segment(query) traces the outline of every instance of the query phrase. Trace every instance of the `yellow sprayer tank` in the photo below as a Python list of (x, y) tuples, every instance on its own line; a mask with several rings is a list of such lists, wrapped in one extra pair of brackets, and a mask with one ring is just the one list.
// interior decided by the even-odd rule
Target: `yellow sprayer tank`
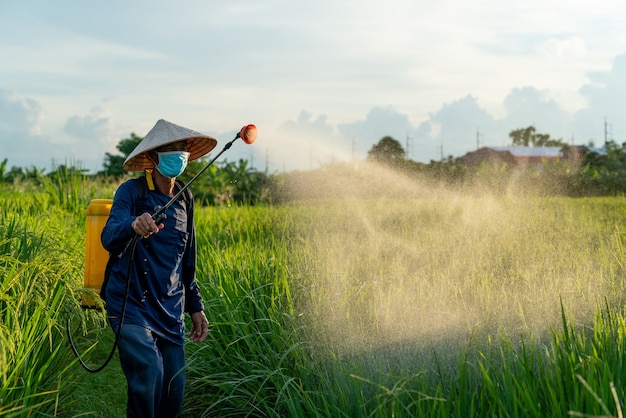
[[(112, 199), (93, 199), (90, 203), (86, 211), (86, 243), (85, 258), (84, 287), (99, 294), (103, 282), (105, 269), (110, 254), (105, 250), (101, 243), (101, 232), (104, 227), (109, 216), (112, 205)], [(83, 307), (95, 307), (97, 303), (88, 295), (83, 293), (82, 303)]]

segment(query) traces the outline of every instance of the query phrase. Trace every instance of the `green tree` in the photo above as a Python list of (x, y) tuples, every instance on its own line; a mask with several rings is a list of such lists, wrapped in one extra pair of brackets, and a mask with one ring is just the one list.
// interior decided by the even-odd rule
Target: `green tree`
[(606, 153), (588, 152), (584, 155), (583, 161), (580, 173), (572, 178), (571, 182), (576, 195), (582, 196), (587, 195), (624, 195), (626, 192), (626, 142), (620, 145), (613, 141), (608, 141), (605, 149)]
[(23, 168), (14, 166), (9, 170), (7, 170), (7, 161), (6, 157), (0, 164), (0, 181), (7, 183), (13, 183), (17, 181), (26, 180), (31, 180), (38, 184), (44, 175), (44, 170), (33, 166), (30, 168)]
[(122, 154), (114, 155), (109, 153), (105, 153), (105, 160), (103, 164), (104, 168), (103, 175), (118, 177), (126, 174), (122, 167), (124, 161), (141, 141), (143, 138), (131, 133), (129, 138), (122, 139), (117, 145), (116, 148)]
[(390, 136), (385, 136), (368, 151), (368, 159), (377, 162), (390, 165), (397, 165), (405, 160), (405, 151), (399, 142)]
[(6, 177), (5, 174), (8, 161), (6, 157), (0, 164), (0, 178), (2, 181), (6, 181)]
[[(221, 161), (208, 168), (190, 187), (196, 200), (201, 204), (214, 205), (245, 204), (259, 204), (269, 199), (269, 187), (267, 176), (249, 167), (247, 160), (241, 159), (237, 162)], [(209, 157), (204, 157), (189, 164), (180, 179), (186, 183), (202, 169), (208, 161)]]
[(567, 145), (560, 139), (551, 139), (549, 134), (545, 134), (537, 133), (535, 126), (530, 126), (526, 128), (514, 130), (509, 133), (513, 146), (562, 146)]

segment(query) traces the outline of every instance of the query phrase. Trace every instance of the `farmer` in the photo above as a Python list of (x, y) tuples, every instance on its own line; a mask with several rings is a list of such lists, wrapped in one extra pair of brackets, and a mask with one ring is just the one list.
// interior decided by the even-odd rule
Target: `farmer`
[[(203, 303), (195, 277), (196, 269), (196, 245), (193, 200), (189, 193), (182, 196), (167, 209), (163, 220), (157, 225), (152, 217), (156, 207), (164, 207), (176, 193), (181, 184), (176, 178), (182, 174), (188, 162), (201, 157), (213, 149), (218, 142), (213, 138), (160, 119), (124, 162), (123, 168), (128, 171), (143, 171), (146, 176), (126, 181), (116, 191), (109, 217), (101, 237), (104, 248), (112, 254), (119, 255), (112, 266), (104, 294), (108, 318), (115, 332), (122, 327), (118, 344), (121, 365), (126, 377), (128, 398), (127, 417), (181, 417), (185, 380), (185, 354), (184, 350), (185, 312), (190, 314), (192, 326), (188, 336), (192, 342), (202, 342), (207, 335), (208, 325)], [(134, 252), (128, 244), (135, 234), (139, 237)], [(126, 278), (131, 282), (126, 295)]]

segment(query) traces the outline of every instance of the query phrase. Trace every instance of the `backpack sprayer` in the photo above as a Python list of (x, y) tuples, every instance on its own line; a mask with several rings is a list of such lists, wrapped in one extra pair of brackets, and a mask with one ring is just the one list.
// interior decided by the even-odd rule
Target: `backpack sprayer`
[[(82, 367), (89, 372), (94, 373), (101, 371), (106, 367), (114, 355), (120, 336), (126, 311), (126, 307), (130, 286), (129, 274), (137, 241), (139, 236), (135, 234), (126, 247), (130, 252), (127, 263), (126, 278), (126, 285), (119, 326), (116, 331), (113, 346), (109, 355), (102, 365), (96, 368), (91, 368), (84, 362), (75, 345), (71, 335), (70, 323), (70, 319), (67, 320), (67, 335), (72, 350), (78, 359)], [(230, 149), (233, 143), (240, 138), (247, 144), (251, 144), (256, 140), (257, 134), (256, 125), (250, 124), (245, 126), (236, 134), (235, 138), (228, 142), (220, 152), (176, 193), (164, 206), (156, 208), (152, 217), (157, 225), (164, 219), (166, 210), (189, 188), (191, 184), (211, 166), (226, 150)], [(97, 198), (93, 215), (108, 215), (111, 207), (111, 201)], [(103, 282), (94, 283), (92, 279), (93, 275), (90, 270), (91, 264), (86, 264), (85, 286), (93, 288), (95, 284), (99, 288)], [(93, 237), (88, 232), (87, 241), (88, 253), (85, 255), (90, 256), (89, 250), (98, 252), (97, 246), (93, 245)], [(95, 227), (101, 230), (104, 225), (105, 219), (96, 220)], [(83, 306), (93, 305), (94, 300), (90, 302), (84, 298), (83, 301)], [(99, 248), (100, 252), (106, 254), (106, 252), (103, 248)], [(104, 272), (100, 275), (104, 278)], [(85, 263), (89, 263), (88, 259)]]

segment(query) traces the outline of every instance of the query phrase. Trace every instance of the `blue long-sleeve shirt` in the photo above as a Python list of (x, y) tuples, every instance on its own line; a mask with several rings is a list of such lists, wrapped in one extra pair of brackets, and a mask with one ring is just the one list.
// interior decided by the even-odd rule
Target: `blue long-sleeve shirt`
[[(185, 200), (181, 197), (166, 212), (163, 229), (147, 238), (142, 238), (137, 241), (129, 272), (130, 287), (127, 301), (124, 323), (144, 325), (171, 341), (180, 344), (184, 343), (184, 312), (194, 313), (204, 310), (203, 303), (195, 277), (196, 265), (196, 244), (193, 214), (193, 199)], [(149, 190), (141, 208), (137, 208), (139, 192), (138, 182), (144, 179), (132, 179), (122, 184), (116, 192), (108, 220), (102, 232), (101, 239), (104, 248), (112, 254), (122, 254), (117, 262), (112, 266), (106, 291), (106, 308), (109, 319), (115, 327), (119, 322), (126, 286), (126, 279), (130, 249), (126, 247), (135, 234), (130, 225), (139, 214), (146, 212), (153, 214), (157, 206), (165, 206), (170, 197), (160, 192)]]

